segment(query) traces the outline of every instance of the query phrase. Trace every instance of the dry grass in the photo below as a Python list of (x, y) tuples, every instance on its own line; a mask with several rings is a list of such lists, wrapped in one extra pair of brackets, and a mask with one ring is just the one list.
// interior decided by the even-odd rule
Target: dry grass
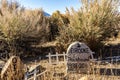
[[(98, 72), (100, 72), (100, 68), (120, 68), (120, 64), (110, 64), (112, 65), (108, 64), (104, 65), (98, 64), (92, 64), (91, 67), (88, 68), (93, 70), (92, 71), (91, 73), (85, 73), (87, 74), (83, 73), (70, 73), (68, 72), (67, 74), (66, 70), (67, 66), (68, 65), (61, 63), (54, 65), (50, 65), (48, 61), (49, 60), (41, 60), (35, 63), (35, 62), (26, 63), (28, 64), (26, 65), (31, 67), (35, 65), (35, 64), (39, 65), (39, 64), (47, 70), (48, 71), (44, 74), (38, 77), (38, 80), (120, 80), (120, 76), (108, 75), (102, 75)], [(98, 68), (96, 71), (92, 68)]]
[[(93, 73), (88, 73), (84, 74), (80, 73), (82, 74), (76, 73), (66, 73), (64, 72), (66, 68), (66, 64), (60, 64), (54, 65), (50, 65), (47, 60), (43, 60), (39, 62), (41, 63), (40, 64), (45, 67), (46, 67), (47, 70), (50, 71), (51, 78), (49, 79), (54, 80), (119, 80), (120, 78), (120, 76), (108, 75), (100, 75), (99, 71), (100, 69), (98, 68), (119, 68), (120, 66), (119, 64), (113, 65), (114, 64), (110, 65), (109, 64), (107, 65), (99, 65), (101, 64), (94, 65), (94, 64), (89, 68), (97, 67), (98, 69), (96, 73), (93, 69)], [(57, 74), (57, 76), (55, 76), (52, 74), (57, 72), (58, 73), (64, 73), (65, 76), (60, 76), (62, 75)]]
[(117, 45), (120, 44), (120, 36), (119, 34), (117, 38), (112, 37), (114, 38), (111, 38), (105, 42), (107, 46), (107, 44)]

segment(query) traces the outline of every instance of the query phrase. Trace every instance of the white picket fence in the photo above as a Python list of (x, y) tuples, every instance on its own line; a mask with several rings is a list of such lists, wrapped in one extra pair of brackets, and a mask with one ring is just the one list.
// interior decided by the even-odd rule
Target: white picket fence
[[(49, 59), (49, 65), (51, 65), (56, 65), (56, 67), (55, 66), (54, 66), (54, 70), (55, 68), (58, 67), (57, 65), (59, 65), (59, 68), (61, 66), (65, 65), (64, 68), (64, 70), (60, 71), (60, 72), (55, 70), (53, 72), (53, 77), (54, 79), (58, 78), (56, 79), (61, 78), (62, 78), (66, 76), (67, 74), (67, 55), (64, 51), (63, 54), (58, 54), (58, 52), (55, 53), (57, 54), (53, 54), (49, 53), (46, 57), (50, 58)], [(58, 74), (63, 74), (61, 73), (65, 74), (61, 76), (61, 75)], [(58, 76), (54, 76), (56, 74)], [(62, 64), (63, 65), (60, 65), (58, 64)], [(61, 61), (61, 59), (62, 59), (62, 60)]]
[[(67, 61), (67, 55), (64, 51), (63, 54), (58, 54), (58, 52), (55, 53), (57, 54), (53, 54), (49, 53), (46, 57), (50, 58), (49, 59), (49, 64), (53, 65), (51, 64), (53, 64), (66, 63)], [(63, 60), (62, 61), (58, 58), (61, 57), (63, 57)], [(53, 60), (52, 56), (53, 57), (55, 58), (54, 62)]]

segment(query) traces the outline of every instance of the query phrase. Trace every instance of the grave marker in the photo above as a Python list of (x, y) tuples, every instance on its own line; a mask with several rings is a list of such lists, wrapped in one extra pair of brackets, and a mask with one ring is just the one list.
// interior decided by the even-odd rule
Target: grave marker
[(24, 73), (25, 75), (23, 68), (24, 70), (24, 66), (19, 57), (15, 56), (12, 56), (7, 62), (3, 68), (1, 72), (1, 79), (4, 80), (23, 80), (24, 78)]
[(89, 64), (89, 62), (90, 56), (93, 60), (93, 54), (92, 56), (93, 53), (87, 45), (83, 43), (79, 42), (74, 42), (68, 47), (67, 52), (68, 60), (67, 64), (68, 68), (68, 73), (69, 71), (72, 72), (70, 71), (75, 72), (79, 72), (80, 68), (84, 68), (88, 66)]

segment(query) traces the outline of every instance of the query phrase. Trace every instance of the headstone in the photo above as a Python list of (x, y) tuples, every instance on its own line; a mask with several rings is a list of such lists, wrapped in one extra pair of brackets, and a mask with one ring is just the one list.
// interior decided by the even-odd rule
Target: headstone
[(4, 80), (24, 80), (24, 73), (25, 75), (24, 70), (24, 66), (22, 62), (19, 57), (15, 56), (12, 56), (7, 62), (3, 68), (1, 72), (1, 79)]
[(87, 67), (89, 63), (89, 61), (88, 63), (90, 56), (93, 60), (93, 54), (92, 56), (93, 53), (90, 49), (85, 43), (78, 42), (74, 42), (68, 47), (67, 52), (68, 60), (67, 64), (69, 73), (70, 72), (72, 71), (73, 72), (81, 72), (79, 71), (82, 67), (82, 70), (85, 70), (83, 68)]

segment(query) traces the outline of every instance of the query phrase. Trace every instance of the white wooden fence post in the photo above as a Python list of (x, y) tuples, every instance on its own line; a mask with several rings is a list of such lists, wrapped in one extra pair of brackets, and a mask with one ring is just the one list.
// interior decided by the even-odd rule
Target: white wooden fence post
[(48, 56), (49, 58), (49, 62), (51, 65), (51, 54), (50, 52)]
[[(38, 80), (35, 78), (37, 78), (36, 73), (37, 75), (37, 67), (34, 71), (34, 80)], [(36, 59), (35, 61), (35, 66), (36, 64)]]
[(25, 75), (25, 80), (29, 80), (27, 78), (27, 72)]
[(58, 52), (56, 52), (56, 58), (57, 64), (59, 61), (58, 56)]
[(66, 61), (66, 56), (65, 52), (63, 52), (64, 62)]
[(37, 70), (35, 68), (34, 73), (34, 80), (38, 80), (36, 78)]
[(27, 72), (25, 74), (25, 80), (28, 80), (28, 74), (27, 65), (24, 65), (26, 69)]

